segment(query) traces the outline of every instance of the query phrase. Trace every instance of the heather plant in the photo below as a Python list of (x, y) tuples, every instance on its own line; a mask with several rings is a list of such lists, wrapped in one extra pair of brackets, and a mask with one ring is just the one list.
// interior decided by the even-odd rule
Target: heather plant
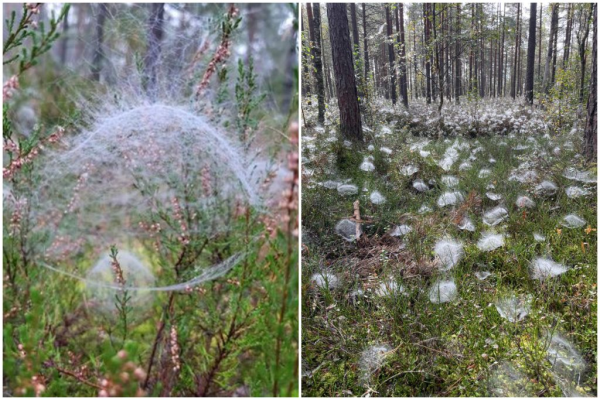
[[(12, 76), (4, 85), (4, 332), (5, 392), (11, 395), (85, 396), (276, 396), (297, 394), (297, 240), (298, 126), (288, 118), (296, 113), (295, 106), (273, 112), (266, 103), (278, 97), (261, 89), (265, 79), (257, 74), (252, 55), (241, 57), (238, 48), (244, 45), (245, 13), (232, 5), (216, 5), (216, 24), (198, 27), (204, 38), (195, 52), (179, 31), (175, 33), (161, 14), (185, 9), (160, 10), (147, 5), (115, 5), (111, 14), (99, 6), (109, 19), (102, 25), (106, 32), (101, 62), (90, 71), (101, 76), (88, 93), (80, 93), (80, 86), (66, 84), (77, 110), (65, 110), (61, 125), (49, 129), (39, 122), (30, 133), (19, 129), (19, 113), (11, 111), (11, 105), (28, 100), (18, 81), (23, 73), (34, 73), (50, 59), (42, 57), (58, 39), (59, 26), (67, 16), (68, 5), (50, 22), (51, 30), (44, 32), (41, 20), (35, 27), (41, 5), (24, 5), (20, 19), (16, 11), (7, 22), (10, 34), (4, 46), (6, 76)], [(128, 33), (140, 33), (160, 17), (165, 20), (159, 51), (150, 40), (145, 58), (138, 54), (123, 62), (112, 44), (124, 45), (115, 39), (126, 21)], [(289, 70), (293, 84), (288, 90), (297, 91), (296, 69)], [(66, 82), (78, 80), (77, 70), (67, 72)], [(178, 65), (172, 65), (172, 53), (179, 54)]]

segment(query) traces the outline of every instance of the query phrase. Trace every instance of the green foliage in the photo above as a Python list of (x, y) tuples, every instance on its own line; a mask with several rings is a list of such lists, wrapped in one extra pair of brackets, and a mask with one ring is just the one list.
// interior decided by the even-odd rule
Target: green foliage
[[(298, 239), (287, 227), (271, 220), (263, 210), (238, 208), (240, 213), (226, 222), (224, 232), (208, 237), (198, 233), (201, 229), (190, 229), (188, 242), (165, 230), (152, 240), (141, 240), (132, 244), (162, 282), (181, 282), (198, 275), (198, 265), (212, 265), (238, 253), (243, 254), (242, 261), (223, 278), (180, 292), (158, 293), (144, 311), (138, 311), (128, 281), (114, 296), (115, 311), (97, 309), (92, 291), (72, 279), (41, 268), (39, 251), (49, 244), (48, 234), (33, 232), (31, 207), (35, 207), (37, 159), (33, 159), (10, 178), (10, 194), (29, 201), (20, 214), (4, 207), (4, 272), (7, 277), (4, 292), (4, 345), (5, 393), (12, 395), (43, 395), (65, 397), (108, 395), (113, 396), (165, 396), (298, 395)], [(52, 61), (44, 59), (44, 70), (20, 76), (22, 86), (52, 89), (52, 102), (44, 98), (39, 102), (39, 123), (31, 133), (20, 132), (15, 116), (19, 103), (32, 100), (30, 94), (23, 91), (3, 106), (3, 128), (5, 144), (14, 142), (20, 153), (5, 152), (5, 163), (19, 156), (26, 156), (46, 142), (50, 126), (61, 121), (67, 126), (85, 125), (85, 110), (78, 108), (66, 98), (94, 96), (103, 89), (72, 76), (73, 85), (66, 88)], [(260, 121), (269, 126), (281, 123), (265, 115), (264, 94), (259, 93), (256, 73), (251, 59), (248, 65), (239, 64), (237, 82), (226, 65), (217, 67), (217, 104), (223, 105), (235, 95), (235, 106), (227, 109), (240, 133), (255, 132)], [(57, 24), (64, 20), (66, 6), (48, 29), (36, 31), (31, 24), (7, 21), (12, 36), (5, 43), (5, 65), (15, 61), (10, 54), (17, 53), (23, 68), (37, 63), (57, 37)], [(142, 215), (130, 215), (132, 221), (180, 226), (170, 207)], [(81, 275), (93, 265), (92, 249), (84, 249), (74, 259), (61, 267)], [(240, 26), (241, 17), (229, 18), (224, 14), (216, 18), (216, 30), (227, 36), (233, 35)], [(203, 227), (215, 222), (213, 215), (196, 215), (186, 206), (181, 211), (185, 221), (193, 220)], [(149, 199), (160, 189), (139, 178), (135, 186)], [(200, 171), (188, 171), (193, 187), (199, 188)], [(141, 71), (144, 59), (134, 52), (131, 65)], [(187, 191), (182, 203), (197, 204), (198, 196)], [(169, 182), (171, 189), (180, 189), (190, 182)], [(113, 245), (108, 255), (117, 263), (118, 250)], [(149, 251), (157, 239), (162, 244), (160, 252)], [(294, 222), (297, 218), (296, 212), (287, 210), (285, 216)], [(140, 41), (134, 28), (129, 41)], [(209, 197), (204, 187), (193, 193)], [(65, 224), (78, 222), (67, 217)], [(219, 204), (224, 209), (235, 205)], [(280, 147), (290, 151), (286, 143)]]
[(257, 94), (256, 76), (254, 72), (254, 61), (252, 55), (248, 59), (247, 67), (240, 58), (238, 61), (238, 76), (235, 88), (235, 94), (237, 107), (238, 111), (237, 116), (237, 129), (243, 143), (245, 143), (249, 146), (252, 142), (254, 138), (253, 133), (257, 126), (258, 122), (254, 115), (267, 95), (265, 94)]
[[(66, 16), (70, 6), (69, 4), (65, 4), (56, 18), (53, 14), (50, 20), (50, 29), (46, 32), (43, 22), (40, 23), (39, 30), (32, 26), (32, 17), (39, 12), (39, 7), (35, 6), (31, 7), (24, 3), (23, 8), (23, 14), (18, 24), (15, 26), (16, 18), (16, 11), (12, 12), (10, 18), (5, 21), (8, 33), (7, 38), (3, 46), (3, 52), (4, 58), (3, 65), (9, 64), (19, 59), (19, 66), (17, 76), (37, 64), (40, 56), (50, 50), (53, 44), (59, 37), (57, 30), (59, 24)], [(24, 44), (28, 38), (31, 39), (32, 44), (31, 48), (25, 47)], [(20, 48), (20, 52), (11, 56), (9, 52)]]
[(579, 74), (574, 69), (569, 69), (557, 68), (555, 75), (555, 83), (549, 91), (548, 95), (541, 98), (540, 102), (546, 109), (545, 117), (548, 124), (554, 132), (562, 132), (570, 129), (577, 118), (577, 110), (580, 105), (578, 100), (579, 84)]
[[(303, 190), (304, 255), (302, 273), (302, 317), (303, 359), (306, 369), (302, 387), (304, 396), (359, 396), (375, 393), (381, 397), (452, 396), (488, 396), (495, 365), (508, 361), (523, 370), (527, 390), (549, 396), (563, 395), (547, 357), (546, 332), (562, 332), (582, 354), (589, 368), (578, 385), (589, 393), (594, 393), (597, 357), (597, 238), (594, 231), (583, 229), (562, 229), (559, 224), (565, 213), (575, 213), (594, 226), (596, 220), (595, 185), (591, 184), (592, 198), (569, 199), (564, 193), (565, 188), (574, 184), (562, 176), (562, 171), (572, 164), (576, 151), (562, 146), (572, 138), (554, 136), (550, 139), (535, 136), (541, 150), (550, 153), (556, 145), (564, 150), (550, 162), (537, 164), (537, 172), (558, 184), (559, 192), (554, 198), (536, 198), (536, 208), (523, 212), (514, 205), (516, 198), (528, 190), (528, 186), (505, 179), (515, 167), (528, 159), (526, 154), (508, 151), (527, 138), (483, 135), (476, 140), (483, 150), (470, 170), (445, 172), (436, 164), (450, 143), (432, 141), (424, 148), (432, 154), (425, 158), (409, 151), (413, 132), (404, 129), (387, 136), (373, 139), (375, 146), (385, 145), (393, 150), (386, 175), (380, 175), (375, 152), (375, 172), (363, 173), (356, 169), (342, 170), (319, 160), (318, 154), (332, 155), (334, 148), (309, 129), (306, 136), (317, 137), (316, 146), (303, 155), (310, 159), (313, 172)], [(456, 209), (436, 208), (435, 202), (445, 188), (433, 186), (426, 193), (415, 193), (411, 182), (416, 178), (427, 180), (450, 174), (460, 178), (457, 191), (481, 194), (481, 203), (469, 204), (468, 211), (476, 224), (476, 233), (459, 230), (454, 223)], [(465, 254), (459, 265), (450, 272), (459, 290), (459, 298), (453, 303), (434, 304), (429, 301), (428, 290), (434, 280), (448, 276), (431, 265), (434, 257), (432, 250), (437, 240), (447, 235), (463, 241)], [(506, 246), (491, 252), (481, 252), (476, 245), (480, 233), (491, 229), (481, 222), (480, 215), (497, 204), (484, 197), (491, 182), (503, 196), (510, 215), (505, 224)], [(532, 311), (523, 322), (513, 323), (501, 318), (494, 305), (497, 299), (510, 293), (532, 296)], [(360, 200), (361, 218), (370, 221), (362, 225), (366, 238), (358, 244), (342, 242), (333, 229), (338, 221), (351, 215), (355, 200)], [(372, 375), (368, 385), (360, 383), (360, 357), (366, 346), (384, 343), (392, 348), (384, 363)], [(535, 258), (549, 253), (555, 260), (571, 267), (567, 273), (542, 283), (531, 278), (528, 264)], [(342, 197), (335, 191), (315, 183), (330, 180), (349, 180), (360, 189), (356, 196)], [(378, 283), (387, 277), (403, 284), (406, 293), (385, 298), (373, 295)], [(324, 270), (334, 273), (340, 280), (340, 287), (334, 290), (319, 288), (311, 281), (311, 276)], [(414, 229), (400, 241), (386, 235), (395, 225), (406, 223)], [(363, 187), (381, 192), (387, 200), (383, 205), (372, 204), (367, 193), (359, 192)], [(416, 176), (407, 177), (399, 173), (400, 168), (410, 163), (420, 167)], [(487, 159), (496, 159), (491, 178), (478, 178), (480, 168), (490, 168)], [(493, 275), (482, 282), (474, 277), (474, 271), (491, 271)], [(534, 231), (546, 235), (545, 242), (533, 242)], [(419, 214), (421, 205), (428, 205), (435, 210), (426, 214)], [(461, 150), (459, 158), (466, 161), (472, 152)], [(365, 296), (354, 296), (356, 289), (364, 290)], [(406, 250), (396, 250), (401, 242)], [(515, 379), (501, 374), (500, 379)], [(379, 124), (371, 126), (377, 133)]]
[(29, 309), (25, 314), (23, 318), (16, 321), (5, 323), (3, 328), (4, 348), (4, 373), (12, 378), (9, 386), (15, 395), (34, 397), (40, 389), (36, 384), (43, 384), (41, 377), (45, 361), (51, 357), (53, 352), (51, 348), (52, 338), (47, 336), (44, 330), (46, 321), (42, 294), (36, 290), (32, 290), (29, 295), (30, 303)]
[[(117, 310), (119, 318), (119, 326), (121, 333), (122, 343), (126, 342), (129, 329), (128, 322), (128, 316), (133, 310), (130, 304), (129, 304), (132, 298), (127, 289), (127, 282), (121, 282), (122, 289), (115, 292), (115, 306)], [(114, 268), (120, 268), (117, 257), (118, 253), (116, 246), (112, 245), (110, 249), (110, 257), (113, 264)]]

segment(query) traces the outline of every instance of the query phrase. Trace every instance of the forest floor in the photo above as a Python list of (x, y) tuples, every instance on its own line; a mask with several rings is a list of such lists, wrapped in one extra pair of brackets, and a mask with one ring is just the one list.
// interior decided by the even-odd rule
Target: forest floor
[[(549, 129), (541, 110), (532, 110), (515, 102), (495, 101), (446, 106), (443, 121), (436, 117), (436, 107), (417, 103), (408, 112), (383, 100), (377, 100), (375, 117), (364, 125), (365, 145), (343, 142), (335, 128), (337, 103), (329, 103), (324, 126), (318, 126), (314, 99), (311, 105), (305, 103), (302, 152), (303, 175), (302, 182), (303, 265), (302, 270), (302, 391), (305, 396), (527, 396), (596, 395), (597, 299), (596, 165), (588, 165), (579, 154), (583, 132), (570, 124), (562, 129)], [(359, 232), (353, 219), (357, 200), (360, 213)]]

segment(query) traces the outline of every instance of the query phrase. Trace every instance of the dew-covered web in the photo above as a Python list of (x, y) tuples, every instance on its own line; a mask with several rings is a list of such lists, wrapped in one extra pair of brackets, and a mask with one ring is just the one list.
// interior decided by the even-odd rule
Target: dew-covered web
[[(144, 292), (184, 290), (224, 275), (246, 257), (235, 222), (248, 209), (261, 213), (267, 212), (266, 195), (270, 189), (265, 178), (285, 169), (274, 159), (275, 150), (242, 138), (235, 121), (238, 112), (231, 96), (217, 103), (216, 74), (212, 76), (211, 84), (196, 98), (197, 87), (221, 39), (221, 25), (227, 13), (227, 5), (196, 5), (202, 7), (223, 7), (222, 17), (213, 18), (214, 12), (191, 12), (186, 5), (166, 4), (160, 55), (154, 63), (156, 74), (152, 78), (143, 66), (143, 55), (133, 54), (131, 47), (140, 48), (139, 39), (145, 43), (150, 6), (137, 4), (110, 6), (106, 9), (99, 84), (104, 87), (89, 98), (77, 94), (71, 99), (81, 113), (57, 147), (46, 148), (36, 162), (35, 181), (30, 202), (33, 235), (42, 239), (36, 243), (35, 252), (41, 255), (37, 265), (82, 281), (99, 296), (95, 299), (100, 303), (115, 296), (104, 294), (119, 288), (115, 283), (107, 253), (111, 245), (117, 247), (129, 290), (138, 293), (135, 301), (143, 301)], [(238, 76), (234, 65), (261, 51), (282, 55), (276, 59), (268, 57), (255, 68), (258, 84), (268, 90), (271, 76), (280, 76), (295, 66), (295, 38), (285, 30), (293, 31), (286, 7), (265, 10), (278, 22), (282, 40), (275, 44), (260, 39), (249, 45), (233, 35), (229, 60), (231, 75), (223, 85), (224, 89), (232, 89)], [(72, 39), (82, 50), (81, 57), (62, 83), (69, 93), (77, 93), (78, 76), (88, 74), (97, 45), (95, 37), (86, 34)], [(166, 271), (173, 268), (178, 260), (166, 250), (180, 248), (191, 243), (204, 249), (177, 278)], [(266, 100), (275, 120), (285, 121), (287, 106), (275, 94), (268, 94)], [(94, 19), (102, 9), (93, 5), (91, 10)], [(9, 195), (13, 188), (5, 186)]]

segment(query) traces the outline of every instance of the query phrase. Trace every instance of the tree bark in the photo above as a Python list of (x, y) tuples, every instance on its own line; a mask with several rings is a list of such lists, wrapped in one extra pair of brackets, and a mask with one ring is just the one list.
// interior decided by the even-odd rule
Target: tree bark
[(307, 5), (307, 10), (309, 10), (309, 21), (312, 19), (312, 26), (309, 22), (309, 27), (310, 31), (312, 44), (311, 48), (314, 67), (314, 71), (316, 86), (318, 101), (318, 120), (320, 124), (324, 124), (324, 114), (325, 110), (324, 91), (322, 58), (320, 29), (321, 24), (320, 11), (320, 3), (315, 3), (311, 6), (310, 2)]
[(592, 68), (590, 80), (590, 87), (588, 97), (586, 123), (584, 133), (584, 155), (589, 162), (593, 162), (596, 161), (597, 153), (597, 30), (598, 26), (597, 15), (597, 3), (592, 3), (590, 14), (593, 14), (594, 26), (593, 35), (592, 58)]
[(397, 100), (396, 93), (396, 75), (394, 63), (395, 56), (394, 56), (393, 33), (393, 29), (390, 8), (391, 7), (388, 3), (385, 7), (387, 27), (387, 35), (386, 39), (388, 51), (389, 64), (390, 80), (390, 86), (392, 102), (395, 106)]
[(461, 22), (460, 18), (461, 8), (460, 3), (457, 3), (456, 16), (456, 26), (455, 33), (458, 37), (455, 40), (455, 84), (454, 86), (456, 103), (460, 105), (461, 85), (461, 72), (460, 49), (460, 42), (458, 39), (461, 33)]
[[(577, 34), (579, 54), (580, 58), (580, 92), (579, 94), (580, 102), (583, 103), (584, 91), (585, 71), (587, 60), (586, 52), (587, 46), (587, 40), (589, 35), (590, 23), (592, 13), (590, 8), (590, 12), (586, 13), (585, 20), (585, 24), (583, 28), (582, 28), (580, 23), (579, 31)], [(587, 7), (587, 5), (582, 5), (582, 7)], [(583, 13), (583, 9), (581, 12)]]
[(369, 58), (367, 38), (367, 34), (366, 11), (366, 4), (362, 2), (362, 9), (363, 31), (363, 40), (364, 62), (364, 71), (365, 83), (368, 83), (369, 75)]
[[(555, 76), (557, 59), (558, 49), (557, 45), (558, 39), (558, 16), (557, 19), (557, 28), (554, 33), (553, 48), (554, 46), (553, 53), (552, 65), (551, 74), (551, 86), (553, 86), (555, 82)], [(558, 15), (558, 10), (557, 13)]]
[(529, 33), (528, 41), (527, 60), (526, 82), (525, 89), (525, 97), (528, 103), (532, 106), (534, 95), (533, 97), (534, 75), (535, 54), (536, 32), (536, 15), (537, 3), (531, 3), (530, 8)]
[(505, 20), (506, 4), (504, 4), (503, 14), (502, 31), (502, 35), (499, 55), (500, 61), (499, 59), (498, 72), (498, 86), (497, 88), (498, 96), (503, 96), (503, 89), (504, 73), (503, 69), (504, 57), (505, 30)]
[(553, 57), (553, 41), (555, 33), (557, 29), (558, 23), (558, 4), (554, 3), (552, 7), (551, 31), (549, 36), (548, 49), (544, 74), (543, 85), (544, 92), (548, 93), (550, 89), (551, 75), (552, 77), (551, 65)]
[(539, 22), (538, 43), (538, 65), (537, 76), (539, 80), (541, 77), (541, 46), (542, 32), (543, 12), (543, 6), (541, 2), (540, 4), (540, 18)]
[(480, 97), (485, 97), (485, 54), (484, 50), (485, 46), (484, 44), (483, 23), (484, 14), (483, 13), (483, 4), (479, 3), (478, 6), (479, 14), (478, 12), (479, 26), (478, 31), (480, 38), (480, 60), (479, 65), (480, 71), (478, 83)]
[[(354, 61), (357, 62), (360, 57), (359, 35), (358, 30), (356, 12), (356, 3), (350, 3), (351, 19), (352, 23), (353, 39), (353, 53)], [(356, 65), (356, 73), (358, 77), (357, 87), (359, 99), (359, 104), (363, 113), (364, 113), (364, 104), (363, 87), (364, 85), (362, 77), (362, 72), (358, 65)]]
[(570, 52), (571, 41), (573, 21), (573, 10), (574, 8), (572, 3), (569, 3), (569, 6), (567, 14), (567, 24), (565, 36), (565, 40), (563, 58), (563, 69), (567, 68)]
[(510, 94), (513, 99), (515, 99), (516, 95), (517, 74), (518, 55), (519, 49), (519, 31), (520, 27), (519, 23), (520, 17), (520, 3), (517, 3), (517, 30), (515, 38), (515, 51), (513, 61), (513, 65), (511, 81), (511, 92)]
[(304, 35), (303, 35), (305, 39), (304, 44), (304, 49), (309, 49), (309, 51), (304, 50), (302, 51), (303, 65), (302, 94), (303, 99), (308, 99), (308, 104), (311, 104), (310, 95), (311, 95), (310, 80), (310, 67), (309, 69), (310, 61), (308, 55), (310, 52), (310, 39), (308, 23), (307, 25), (304, 21), (304, 18), (300, 18), (304, 29)]
[(587, 108), (586, 126), (584, 132), (584, 154), (587, 160), (595, 163), (597, 155), (597, 72), (597, 33), (598, 29), (597, 10), (597, 3), (592, 3), (592, 9), (594, 24), (593, 38), (592, 55), (592, 67), (589, 94)]
[(398, 3), (398, 7), (397, 22), (399, 22), (399, 29), (400, 37), (399, 35), (400, 55), (399, 61), (400, 69), (400, 90), (404, 107), (408, 109), (408, 92), (406, 60), (405, 43), (404, 15), (404, 7), (402, 3)]
[(426, 81), (426, 103), (431, 105), (431, 99), (432, 95), (431, 88), (431, 65), (430, 56), (431, 52), (430, 45), (430, 28), (431, 24), (430, 3), (423, 3), (424, 13), (424, 20), (425, 42), (425, 59)]
[(354, 72), (354, 64), (353, 64), (346, 7), (345, 3), (327, 3), (327, 14), (329, 26), (330, 41), (332, 50), (332, 57), (337, 91), (338, 105), (340, 112), (340, 130), (343, 137), (353, 141), (363, 141), (361, 118), (358, 100), (358, 96)]

